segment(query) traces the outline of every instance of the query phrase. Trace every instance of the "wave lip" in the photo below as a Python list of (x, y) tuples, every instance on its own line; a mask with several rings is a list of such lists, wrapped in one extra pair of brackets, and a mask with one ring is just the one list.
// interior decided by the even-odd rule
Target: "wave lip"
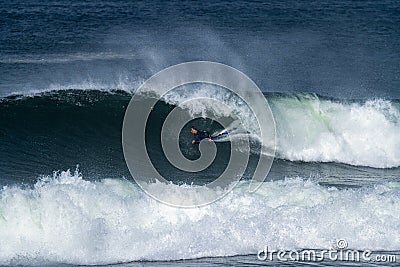
[[(297, 178), (274, 182), (264, 182), (260, 189), (252, 194), (248, 193), (248, 182), (242, 182), (224, 198), (203, 208), (183, 209), (166, 206), (145, 195), (138, 187), (125, 180), (107, 179), (95, 182), (85, 181), (80, 174), (66, 171), (41, 179), (33, 188), (11, 187), (1, 189), (0, 208), (0, 237), (2, 241), (0, 253), (0, 264), (27, 264), (53, 262), (77, 264), (102, 264), (146, 260), (170, 260), (254, 254), (266, 245), (271, 249), (328, 248), (339, 239), (347, 239), (350, 249), (399, 250), (400, 240), (398, 236), (400, 214), (393, 212), (400, 209), (399, 184), (393, 183), (367, 188), (341, 190), (323, 187), (311, 181)], [(164, 187), (173, 187), (178, 185), (155, 184), (162, 191)]]

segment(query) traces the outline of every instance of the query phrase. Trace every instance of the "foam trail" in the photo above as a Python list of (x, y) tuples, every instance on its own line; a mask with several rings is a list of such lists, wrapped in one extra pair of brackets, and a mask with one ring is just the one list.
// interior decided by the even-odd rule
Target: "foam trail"
[[(102, 264), (142, 260), (168, 260), (256, 253), (266, 245), (270, 248), (328, 248), (341, 238), (348, 240), (349, 248), (379, 250), (399, 250), (400, 213), (394, 211), (400, 210), (400, 185), (393, 183), (367, 188), (341, 190), (323, 187), (311, 181), (298, 178), (274, 182), (265, 182), (256, 193), (249, 194), (247, 182), (243, 182), (223, 199), (208, 206), (194, 209), (180, 209), (163, 205), (149, 197), (134, 185), (124, 180), (109, 179), (93, 182), (83, 180), (80, 174), (67, 171), (42, 179), (31, 189), (20, 187), (6, 187), (1, 190), (0, 207), (0, 264), (38, 264), (57, 262), (79, 264)], [(153, 184), (161, 190), (172, 189), (178, 185)]]
[(226, 128), (218, 132), (213, 133), (212, 136), (213, 138), (217, 138), (217, 139), (213, 141), (218, 142), (225, 142), (230, 140), (233, 138), (238, 138), (242, 139), (248, 137), (250, 133), (245, 130), (241, 128), (237, 121), (234, 121), (233, 123)]

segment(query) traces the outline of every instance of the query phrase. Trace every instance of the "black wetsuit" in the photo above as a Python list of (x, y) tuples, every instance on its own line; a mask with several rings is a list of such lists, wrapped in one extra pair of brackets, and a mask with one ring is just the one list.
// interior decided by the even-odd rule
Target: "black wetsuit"
[(194, 137), (195, 143), (198, 143), (203, 140), (203, 139), (210, 138), (210, 133), (208, 131), (204, 130), (197, 130), (197, 134), (194, 134)]

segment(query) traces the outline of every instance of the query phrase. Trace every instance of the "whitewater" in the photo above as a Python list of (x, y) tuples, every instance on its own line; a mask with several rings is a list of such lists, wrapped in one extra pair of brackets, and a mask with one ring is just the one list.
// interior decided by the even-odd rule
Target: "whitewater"
[[(276, 181), (265, 182), (256, 193), (248, 193), (248, 182), (244, 181), (223, 199), (205, 207), (190, 209), (173, 208), (160, 203), (149, 197), (135, 185), (127, 180), (105, 179), (101, 181), (86, 181), (79, 172), (66, 171), (43, 177), (32, 187), (14, 186), (6, 187), (1, 190), (0, 209), (0, 264), (4, 265), (64, 263), (77, 264), (105, 264), (143, 260), (171, 260), (255, 254), (266, 245), (272, 249), (320, 248), (327, 249), (334, 247), (338, 238), (347, 240), (351, 249), (400, 250), (399, 227), (400, 185), (396, 182), (355, 189), (338, 190), (334, 187), (323, 187), (314, 181), (297, 177)], [(154, 185), (164, 189), (178, 186), (161, 184)]]

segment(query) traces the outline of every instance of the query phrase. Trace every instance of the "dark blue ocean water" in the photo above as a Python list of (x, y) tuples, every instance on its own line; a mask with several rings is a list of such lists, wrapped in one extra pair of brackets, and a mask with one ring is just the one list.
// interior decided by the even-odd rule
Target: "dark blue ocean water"
[[(113, 264), (125, 266), (228, 266), (280, 265), (279, 261), (265, 262), (257, 261), (256, 252), (267, 245), (272, 249), (333, 249), (338, 240), (345, 239), (351, 250), (371, 249), (377, 254), (396, 255), (399, 262), (400, 156), (400, 1), (126, 1), (121, 0), (97, 1), (0, 1), (0, 186), (0, 265), (74, 265)], [(125, 110), (133, 93), (142, 82), (165, 67), (192, 60), (206, 60), (224, 63), (241, 70), (257, 83), (270, 105), (276, 124), (276, 158), (266, 181), (258, 192), (249, 195), (246, 178), (226, 198), (204, 208), (178, 209), (163, 205), (144, 194), (132, 181), (122, 153), (121, 130)], [(194, 96), (218, 97), (240, 115), (246, 116), (246, 110), (225, 93), (208, 86), (175, 92), (158, 103), (148, 123), (147, 147), (157, 168), (176, 184), (203, 184), (214, 180), (225, 167), (229, 149), (228, 143), (218, 143), (219, 155), (212, 168), (198, 174), (188, 174), (173, 171), (162, 152), (158, 131), (169, 111)], [(180, 135), (181, 150), (190, 158), (199, 157), (199, 150), (190, 144), (191, 137), (187, 128)], [(206, 111), (221, 112), (218, 107), (200, 102), (186, 109), (190, 113)], [(328, 260), (316, 264), (328, 266), (357, 266), (358, 262), (333, 262)], [(258, 151), (252, 151), (249, 166), (244, 178), (249, 177), (257, 162)], [(219, 130), (210, 121), (201, 119), (193, 123), (211, 131)], [(366, 266), (386, 266), (375, 261), (362, 263)], [(158, 185), (161, 191), (171, 189), (174, 185)], [(285, 266), (299, 266), (298, 262), (288, 262)]]
[(229, 64), (245, 72), (266, 92), (316, 92), (323, 95), (344, 98), (368, 98), (373, 97), (400, 98), (400, 10), (399, 1), (220, 1), (40, 1), (0, 1), (0, 94), (7, 95), (13, 92), (21, 93), (30, 90), (45, 90), (51, 88), (91, 87), (95, 84), (111, 88), (127, 86), (133, 81), (143, 79), (166, 66), (192, 60), (210, 60)]

